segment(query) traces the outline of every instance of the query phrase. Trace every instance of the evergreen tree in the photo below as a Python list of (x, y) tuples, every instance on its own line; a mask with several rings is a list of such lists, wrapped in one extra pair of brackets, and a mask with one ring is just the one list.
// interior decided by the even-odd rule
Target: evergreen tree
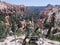
[(54, 28), (55, 22), (55, 17), (56, 13), (54, 12), (51, 16), (51, 21), (49, 25), (49, 28), (47, 33), (46, 38), (50, 36), (51, 30), (53, 26)]
[(4, 37), (5, 37), (5, 25), (3, 21), (0, 21), (0, 39)]

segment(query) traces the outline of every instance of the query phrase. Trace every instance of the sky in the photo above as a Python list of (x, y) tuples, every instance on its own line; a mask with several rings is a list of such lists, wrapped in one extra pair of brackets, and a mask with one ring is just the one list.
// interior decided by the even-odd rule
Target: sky
[(48, 4), (56, 5), (60, 5), (60, 0), (0, 0), (3, 1), (14, 4), (21, 5), (19, 4), (24, 4), (26, 6), (46, 6)]

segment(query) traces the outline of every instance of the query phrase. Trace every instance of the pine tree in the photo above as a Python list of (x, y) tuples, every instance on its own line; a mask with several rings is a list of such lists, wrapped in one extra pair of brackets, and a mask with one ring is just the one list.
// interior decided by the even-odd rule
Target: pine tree
[(5, 37), (5, 25), (3, 21), (0, 21), (0, 39)]
[(47, 33), (46, 38), (50, 36), (51, 30), (53, 26), (54, 28), (55, 22), (55, 17), (56, 13), (54, 12), (51, 16), (51, 21), (49, 25), (49, 28)]

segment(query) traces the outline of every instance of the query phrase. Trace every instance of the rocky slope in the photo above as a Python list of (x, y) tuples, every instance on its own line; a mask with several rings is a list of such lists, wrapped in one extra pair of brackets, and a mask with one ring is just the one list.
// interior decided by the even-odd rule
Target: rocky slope
[(15, 12), (22, 11), (20, 10), (25, 10), (27, 8), (23, 5), (17, 5), (11, 4), (4, 2), (0, 2), (0, 13), (9, 14), (13, 14)]
[[(23, 45), (17, 41), (19, 41), (19, 37), (20, 38), (24, 39), (26, 37), (24, 36), (20, 36), (15, 38), (17, 39), (15, 43), (14, 36), (10, 36), (6, 38), (4, 42), (0, 42), (0, 45)], [(39, 45), (60, 45), (60, 42), (54, 41), (47, 39), (43, 38), (45, 39), (41, 38), (37, 41), (35, 42)], [(29, 40), (30, 39), (25, 40), (28, 42)], [(12, 40), (13, 40), (13, 41), (12, 42)], [(42, 42), (43, 42), (43, 43), (42, 44)]]

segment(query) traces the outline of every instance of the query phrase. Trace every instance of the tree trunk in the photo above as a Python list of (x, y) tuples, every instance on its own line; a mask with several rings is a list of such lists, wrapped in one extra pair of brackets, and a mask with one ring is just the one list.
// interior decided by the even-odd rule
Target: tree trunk
[(22, 45), (26, 45), (26, 39), (27, 39), (29, 35), (27, 34), (24, 39)]
[(50, 24), (50, 26), (47, 33), (46, 38), (50, 36), (48, 35), (50, 35), (52, 26)]

